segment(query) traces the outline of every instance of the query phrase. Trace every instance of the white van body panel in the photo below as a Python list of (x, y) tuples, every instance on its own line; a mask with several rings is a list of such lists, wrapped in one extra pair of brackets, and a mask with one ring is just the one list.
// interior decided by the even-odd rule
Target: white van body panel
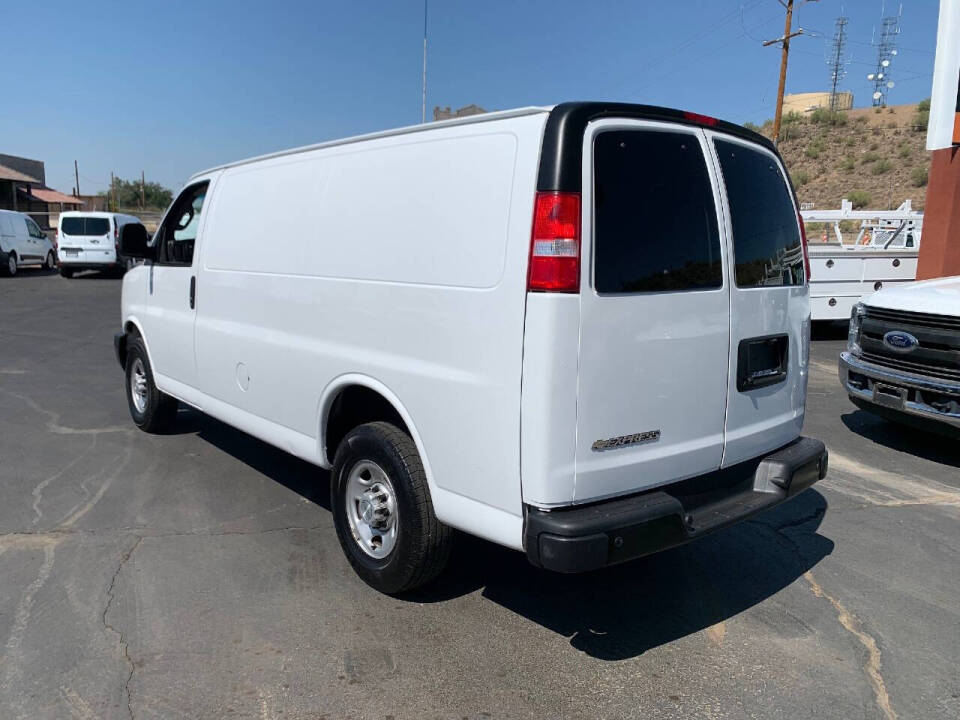
[[(526, 269), (540, 143), (546, 112), (527, 113), (498, 120), (445, 124), (415, 133), (390, 135), (359, 144), (338, 144), (234, 166), (190, 181), (211, 180), (193, 258), (197, 304), (195, 319), (185, 308), (186, 287), (169, 298), (157, 297), (165, 266), (136, 267), (127, 274), (125, 302), (139, 295), (133, 286), (146, 283), (144, 307), (137, 312), (150, 346), (158, 388), (258, 437), (323, 466), (329, 466), (333, 449), (324, 449), (322, 431), (337, 377), (372, 378), (409, 424), (426, 469), (435, 511), (440, 521), (515, 548), (521, 547), (520, 412)], [(291, 187), (312, 199), (290, 210)], [(262, 212), (264, 207), (288, 207), (285, 213)], [(195, 321), (195, 353), (187, 328)], [(195, 358), (195, 379), (190, 380), (191, 359)]]

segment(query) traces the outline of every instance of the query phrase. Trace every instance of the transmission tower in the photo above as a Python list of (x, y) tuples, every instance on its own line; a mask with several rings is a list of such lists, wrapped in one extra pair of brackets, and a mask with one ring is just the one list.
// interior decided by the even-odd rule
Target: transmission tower
[(891, 65), (893, 58), (897, 55), (896, 38), (900, 31), (899, 27), (900, 15), (882, 18), (880, 39), (877, 45), (877, 66), (875, 72), (868, 75), (867, 79), (873, 83), (872, 105), (876, 107), (886, 107), (888, 94), (895, 84), (891, 77)]
[(846, 74), (846, 68), (847, 60), (844, 54), (846, 39), (846, 26), (850, 20), (846, 17), (839, 17), (835, 24), (835, 31), (830, 48), (830, 53), (827, 61), (831, 71), (830, 111), (837, 111), (837, 89), (840, 82)]

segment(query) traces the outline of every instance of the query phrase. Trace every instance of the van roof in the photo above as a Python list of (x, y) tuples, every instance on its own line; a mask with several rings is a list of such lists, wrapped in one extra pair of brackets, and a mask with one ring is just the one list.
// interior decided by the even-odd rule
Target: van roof
[(447, 120), (419, 124), (365, 134), (288, 149), (215, 166), (193, 174), (187, 182), (216, 171), (269, 159), (330, 147), (393, 136), (432, 130), (446, 127), (494, 121), (514, 117), (545, 113), (551, 110), (551, 106), (531, 106), (516, 109), (492, 112)]
[[(709, 127), (722, 132), (740, 136), (776, 151), (770, 140), (741, 126), (707, 116), (664, 107), (612, 102), (568, 102), (550, 106), (531, 106), (391, 129), (274, 152), (209, 168), (191, 175), (187, 183), (216, 171), (279, 157), (358, 142), (455, 126), (487, 122), (516, 117), (546, 113), (550, 114), (543, 150), (559, 150), (562, 145), (569, 144), (573, 136), (579, 133), (581, 138), (586, 122), (606, 117), (618, 117), (652, 119)], [(540, 184), (559, 185), (580, 183), (563, 181), (578, 179), (580, 155), (579, 151), (573, 153), (564, 152), (548, 159), (547, 152), (541, 152), (541, 165)]]

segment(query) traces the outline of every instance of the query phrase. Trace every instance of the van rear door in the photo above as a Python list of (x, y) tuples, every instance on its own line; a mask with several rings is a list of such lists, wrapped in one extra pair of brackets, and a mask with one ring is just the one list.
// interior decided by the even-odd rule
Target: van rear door
[(724, 219), (733, 253), (729, 264), (731, 324), (728, 393), (723, 466), (729, 466), (771, 451), (797, 438), (802, 428), (806, 392), (809, 331), (809, 298), (805, 267), (805, 250), (794, 199), (781, 162), (773, 152), (749, 141), (711, 131), (708, 135), (715, 156), (724, 195)]
[(104, 257), (103, 252), (108, 250), (112, 252), (114, 248), (114, 238), (112, 232), (110, 217), (72, 216), (66, 216), (61, 219), (59, 233), (59, 244), (64, 247), (67, 256), (78, 250), (84, 253), (91, 252), (96, 253), (90, 259), (101, 262), (112, 262), (112, 258)]
[(730, 304), (716, 171), (703, 129), (687, 125), (643, 120), (607, 119), (590, 122), (584, 135), (582, 271), (574, 502), (579, 502), (639, 490), (715, 470), (721, 465), (730, 353)]

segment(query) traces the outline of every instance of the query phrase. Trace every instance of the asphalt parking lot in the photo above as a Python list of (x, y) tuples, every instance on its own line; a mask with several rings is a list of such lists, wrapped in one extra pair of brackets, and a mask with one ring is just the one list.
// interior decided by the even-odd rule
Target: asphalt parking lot
[(197, 412), (182, 410), (176, 434), (150, 437), (132, 427), (111, 338), (119, 320), (120, 281), (89, 274), (73, 280), (28, 269), (0, 281), (0, 718), (612, 718), (630, 717), (791, 718), (960, 718), (960, 451), (956, 442), (898, 428), (856, 409), (839, 390), (835, 359), (844, 343), (842, 328), (816, 329), (805, 433), (825, 440), (832, 454), (829, 478), (781, 508), (695, 543), (610, 570), (572, 577), (537, 571), (520, 554), (467, 538), (459, 543), (451, 569), (433, 587), (401, 600), (376, 594), (354, 576), (332, 531), (326, 473)]

